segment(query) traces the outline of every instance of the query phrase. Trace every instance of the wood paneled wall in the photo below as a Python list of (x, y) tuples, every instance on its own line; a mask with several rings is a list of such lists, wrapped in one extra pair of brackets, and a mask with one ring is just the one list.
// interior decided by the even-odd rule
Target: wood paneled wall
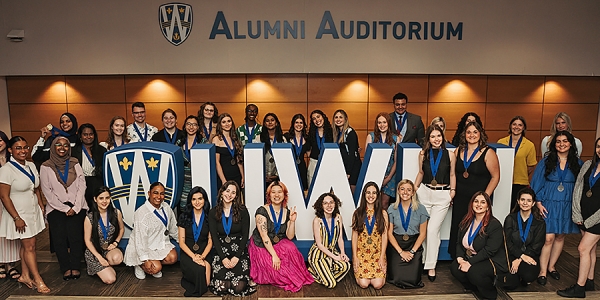
[(399, 91), (409, 96), (408, 111), (422, 116), (426, 127), (434, 116), (443, 116), (447, 122), (447, 139), (451, 139), (457, 123), (465, 112), (473, 111), (480, 115), (490, 140), (494, 142), (507, 134), (509, 120), (516, 115), (525, 116), (528, 126), (527, 137), (535, 143), (539, 154), (539, 142), (548, 133), (555, 114), (563, 110), (572, 117), (574, 135), (582, 140), (584, 148), (582, 158), (591, 158), (595, 138), (600, 95), (600, 78), (594, 77), (494, 76), (414, 75), (348, 75), (296, 74), (270, 75), (143, 75), (7, 77), (8, 97), (13, 135), (22, 135), (32, 142), (39, 136), (39, 129), (49, 123), (58, 124), (60, 114), (66, 111), (73, 113), (80, 123), (92, 123), (97, 127), (100, 141), (106, 138), (109, 120), (119, 114), (132, 123), (131, 104), (137, 101), (145, 102), (147, 107), (147, 122), (161, 128), (161, 112), (170, 107), (178, 113), (180, 127), (187, 115), (196, 114), (201, 104), (207, 101), (215, 102), (219, 111), (231, 113), (237, 126), (243, 123), (245, 104), (254, 103), (259, 106), (259, 120), (269, 111), (277, 114), (285, 131), (289, 128), (291, 117), (296, 113), (308, 114), (315, 109), (321, 109), (332, 119), (332, 113), (339, 108), (347, 110), (351, 125), (357, 130), (362, 146), (368, 132), (372, 130), (375, 116), (380, 112), (393, 111), (392, 96)]

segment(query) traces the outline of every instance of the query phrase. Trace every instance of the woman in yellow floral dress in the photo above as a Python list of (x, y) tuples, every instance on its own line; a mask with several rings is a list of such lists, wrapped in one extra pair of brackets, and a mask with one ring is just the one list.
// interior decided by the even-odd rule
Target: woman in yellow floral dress
[(352, 220), (352, 258), (355, 277), (358, 285), (362, 288), (368, 288), (370, 284), (376, 289), (382, 288), (385, 283), (386, 271), (387, 264), (386, 257), (387, 235), (384, 233), (387, 232), (388, 216), (383, 210), (381, 200), (379, 187), (373, 182), (368, 182), (365, 186), (363, 190), (359, 206), (354, 212)]

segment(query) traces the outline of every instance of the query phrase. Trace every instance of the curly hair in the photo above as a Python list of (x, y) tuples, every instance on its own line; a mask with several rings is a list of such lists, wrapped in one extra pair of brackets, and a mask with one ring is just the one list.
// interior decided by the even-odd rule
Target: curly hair
[(459, 152), (466, 149), (467, 148), (466, 135), (466, 131), (469, 127), (474, 126), (477, 131), (479, 131), (480, 135), (480, 140), (479, 138), (478, 146), (481, 150), (487, 147), (487, 143), (488, 137), (483, 128), (479, 123), (475, 122), (469, 122), (461, 134), (460, 141), (460, 145), (459, 143), (458, 150)]
[(576, 179), (581, 167), (579, 163), (578, 152), (575, 142), (574, 136), (568, 131), (559, 131), (552, 137), (550, 145), (549, 150), (546, 154), (545, 169), (544, 177), (545, 176), (546, 180), (550, 174), (555, 170), (557, 165), (559, 162), (558, 156), (558, 152), (555, 145), (557, 140), (559, 136), (565, 136), (571, 145), (568, 154), (567, 161), (568, 169), (570, 169)]
[(483, 124), (480, 117), (474, 112), (466, 112), (468, 113), (464, 114), (460, 121), (458, 122), (457, 126), (457, 130), (456, 130), (452, 140), (452, 144), (457, 147), (458, 147), (460, 143), (461, 135), (464, 131), (466, 127), (467, 123), (468, 117), (471, 116), (475, 118), (475, 122), (479, 124), (483, 128)]
[(200, 124), (204, 124), (204, 116), (203, 112), (206, 106), (209, 105), (213, 107), (214, 109), (214, 113), (212, 119), (211, 118), (212, 123), (217, 123), (218, 121), (219, 115), (217, 107), (213, 102), (206, 102), (200, 106), (200, 109), (199, 109), (197, 114), (198, 120)]
[(223, 207), (222, 194), (230, 185), (234, 185), (236, 189), (236, 195), (232, 203), (231, 212), (230, 216), (233, 215), (233, 222), (238, 223), (241, 219), (240, 215), (240, 211), (246, 207), (243, 203), (242, 195), (239, 185), (235, 181), (231, 180), (224, 183), (219, 190), (217, 196), (217, 205), (215, 206), (216, 212), (215, 218), (220, 222), (223, 214)]
[(339, 208), (342, 204), (341, 201), (334, 193), (328, 192), (329, 193), (324, 193), (321, 195), (319, 197), (315, 202), (313, 206), (315, 210), (315, 215), (320, 218), (324, 218), (325, 216), (323, 205), (324, 200), (326, 197), (330, 197), (334, 200), (335, 206), (335, 207), (332, 213), (332, 217), (334, 220), (339, 213)]
[(324, 141), (328, 143), (333, 143), (333, 132), (330, 121), (326, 115), (320, 110), (315, 110), (311, 112), (310, 117), (311, 120), (309, 130), (308, 137), (311, 144), (316, 144), (316, 134), (318, 129), (316, 125), (312, 121), (313, 114), (317, 114), (321, 115), (324, 121), (323, 124), (323, 133)]
[(352, 230), (356, 231), (360, 233), (365, 228), (366, 224), (365, 220), (367, 217), (367, 207), (366, 192), (369, 187), (375, 187), (377, 196), (376, 200), (374, 204), (374, 215), (376, 219), (377, 231), (379, 234), (383, 234), (384, 231), (387, 230), (387, 225), (384, 219), (383, 214), (383, 209), (381, 201), (381, 195), (380, 190), (378, 186), (375, 182), (369, 181), (364, 187), (362, 191), (359, 207), (354, 211), (352, 219)]
[(191, 226), (194, 219), (193, 213), (194, 209), (192, 204), (192, 200), (194, 195), (200, 193), (204, 200), (203, 213), (207, 216), (210, 209), (210, 202), (207, 193), (205, 189), (199, 186), (195, 186), (189, 191), (187, 198), (187, 202), (185, 207), (181, 213), (178, 218), (178, 226), (185, 228)]

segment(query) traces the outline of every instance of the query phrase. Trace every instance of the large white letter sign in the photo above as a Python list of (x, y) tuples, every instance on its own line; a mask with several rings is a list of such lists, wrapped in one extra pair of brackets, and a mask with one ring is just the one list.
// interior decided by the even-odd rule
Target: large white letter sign
[(145, 203), (150, 185), (155, 182), (161, 182), (165, 187), (165, 200), (172, 208), (176, 207), (179, 201), (183, 184), (183, 160), (181, 148), (167, 143), (151, 142), (143, 142), (124, 145), (107, 152), (104, 157), (104, 171), (105, 185), (110, 188), (114, 205), (121, 210), (126, 227), (125, 238), (128, 238), (133, 224), (133, 216), (136, 209)]
[[(244, 166), (245, 204), (248, 210), (250, 217), (250, 234), (255, 227), (255, 218), (254, 216), (257, 209), (265, 203), (265, 170), (264, 161), (265, 155), (263, 143), (249, 143), (244, 148)], [(287, 185), (289, 183), (283, 182)]]
[(192, 187), (199, 186), (204, 188), (208, 195), (211, 207), (215, 206), (217, 201), (216, 196), (217, 191), (216, 186), (217, 182), (216, 177), (216, 170), (215, 153), (216, 149), (214, 144), (196, 144), (190, 151)]
[[(392, 147), (384, 143), (369, 143), (367, 147), (359, 175), (354, 195), (354, 202), (355, 206), (354, 209), (357, 207), (365, 184), (371, 181), (377, 183), (380, 188), (383, 181), (389, 160), (393, 150)], [(352, 215), (351, 213), (347, 219), (345, 214), (343, 215), (345, 220), (350, 220), (344, 222), (350, 223)], [(347, 229), (352, 224), (347, 224)]]
[(516, 200), (511, 199), (514, 165), (514, 148), (500, 144), (494, 143), (492, 144), (488, 144), (496, 153), (498, 157), (500, 168), (500, 181), (493, 194), (493, 206), (492, 208), (493, 214), (500, 222), (504, 223), (504, 220), (510, 212), (511, 202)]

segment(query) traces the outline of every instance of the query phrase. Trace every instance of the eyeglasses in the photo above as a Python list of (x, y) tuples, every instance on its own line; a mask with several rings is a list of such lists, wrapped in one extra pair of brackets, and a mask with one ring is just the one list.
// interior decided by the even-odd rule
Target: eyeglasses
[(214, 112), (214, 109), (205, 108), (204, 111), (207, 112)]
[(188, 127), (198, 127), (200, 126), (196, 123), (193, 123), (187, 122), (184, 124)]
[(15, 149), (17, 151), (26, 150), (30, 150), (30, 146), (26, 146), (22, 147), (20, 146), (16, 146)]

